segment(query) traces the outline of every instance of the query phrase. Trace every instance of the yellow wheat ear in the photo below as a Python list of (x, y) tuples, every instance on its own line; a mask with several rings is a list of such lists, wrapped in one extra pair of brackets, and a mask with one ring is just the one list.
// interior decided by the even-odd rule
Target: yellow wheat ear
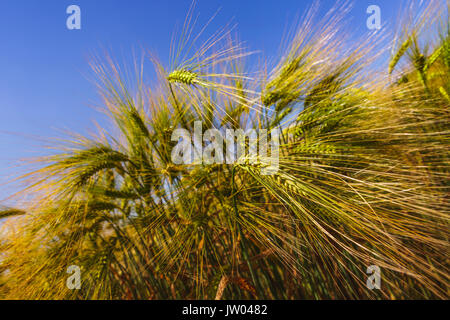
[(169, 74), (167, 78), (168, 81), (172, 83), (176, 83), (175, 82), (184, 84), (191, 85), (198, 83), (198, 76), (197, 74), (190, 71), (181, 69), (182, 70), (176, 70)]

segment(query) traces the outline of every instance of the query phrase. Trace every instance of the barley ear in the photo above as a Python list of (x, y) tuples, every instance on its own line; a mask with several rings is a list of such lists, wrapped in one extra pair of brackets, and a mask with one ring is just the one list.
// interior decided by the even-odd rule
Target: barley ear
[(389, 74), (393, 74), (392, 73), (399, 61), (411, 45), (412, 43), (412, 38), (410, 37), (405, 41), (404, 41), (396, 53), (393, 57), (389, 65)]
[(229, 281), (229, 280), (228, 276), (224, 275), (223, 275), (219, 283), (216, 295), (215, 300), (221, 300), (222, 297), (225, 289)]
[(198, 83), (198, 76), (196, 73), (186, 70), (180, 69), (182, 70), (176, 70), (169, 74), (167, 78), (169, 82), (174, 83), (181, 83), (189, 85), (192, 85)]

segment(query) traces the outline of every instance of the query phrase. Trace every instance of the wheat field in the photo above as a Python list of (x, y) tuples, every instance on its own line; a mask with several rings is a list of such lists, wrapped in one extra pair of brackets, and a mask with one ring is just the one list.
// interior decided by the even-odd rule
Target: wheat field
[[(150, 53), (145, 53), (157, 74), (157, 82), (145, 82), (146, 69), (139, 63), (129, 69), (123, 68), (110, 55), (101, 55), (91, 61), (104, 111), (115, 130), (97, 129), (96, 133), (86, 137), (75, 133), (55, 144), (48, 156), (31, 160), (38, 167), (18, 178), (26, 187), (14, 197), (17, 207), (0, 207), (0, 299), (449, 299), (449, 210), (450, 48), (449, 1), (428, 1), (413, 20), (404, 17), (397, 32), (375, 32), (360, 40), (346, 35), (343, 27), (348, 11), (338, 5), (324, 18), (317, 17), (315, 5), (294, 29), (272, 67), (254, 62), (252, 54), (236, 37), (234, 29), (225, 27), (215, 32), (197, 25), (193, 6), (173, 46), (169, 65), (165, 65)], [(262, 174), (262, 160), (241, 159), (238, 163), (174, 164), (172, 132), (178, 127), (193, 132), (195, 121), (201, 121), (204, 130), (250, 129), (279, 130), (278, 170), (273, 174)], [(374, 265), (381, 269), (381, 288), (375, 291), (367, 287), (367, 267)], [(69, 266), (80, 266), (81, 288), (71, 291), (66, 284)], [(199, 32), (209, 35), (200, 43)]]

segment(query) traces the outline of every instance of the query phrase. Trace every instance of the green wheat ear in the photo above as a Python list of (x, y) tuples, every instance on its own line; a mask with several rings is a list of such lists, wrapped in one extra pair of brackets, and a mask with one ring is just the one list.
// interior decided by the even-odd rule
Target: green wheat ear
[(450, 102), (450, 97), (449, 95), (443, 87), (440, 87), (439, 90), (443, 97), (449, 102)]
[(185, 84), (190, 85), (192, 85), (198, 82), (197, 78), (199, 78), (197, 74), (187, 70), (176, 70), (169, 74), (168, 78), (167, 78), (169, 82), (174, 83), (176, 82)]
[(408, 39), (404, 41), (392, 59), (389, 65), (389, 74), (391, 74), (401, 58), (412, 44), (412, 39), (410, 36)]
[(7, 208), (3, 209), (0, 208), (0, 219), (16, 216), (23, 215), (25, 214), (25, 212), (21, 210), (11, 208)]

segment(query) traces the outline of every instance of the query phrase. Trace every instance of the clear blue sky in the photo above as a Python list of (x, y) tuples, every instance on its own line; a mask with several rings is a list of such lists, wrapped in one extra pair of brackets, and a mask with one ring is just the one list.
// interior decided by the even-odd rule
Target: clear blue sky
[[(182, 24), (191, 1), (187, 0), (35, 0), (1, 0), (0, 9), (0, 200), (18, 187), (2, 185), (11, 175), (19, 172), (17, 160), (43, 154), (42, 143), (38, 137), (47, 138), (61, 135), (58, 129), (65, 129), (85, 133), (93, 127), (92, 120), (101, 120), (101, 116), (90, 106), (100, 104), (95, 89), (86, 76), (91, 75), (88, 63), (91, 54), (100, 52), (105, 46), (118, 58), (130, 59), (132, 49), (146, 48), (155, 52), (164, 61), (168, 58), (171, 36), (176, 23)], [(237, 26), (240, 37), (251, 50), (261, 50), (264, 56), (271, 57), (277, 53), (282, 35), (294, 17), (302, 14), (313, 2), (308, 0), (198, 0), (196, 12), (200, 14), (200, 23), (205, 22), (221, 7), (220, 13), (208, 29), (213, 31), (233, 19)], [(357, 0), (350, 16), (352, 29), (356, 32), (366, 32), (366, 8), (373, 4), (381, 6), (382, 23), (394, 24), (400, 1), (384, 0)], [(79, 5), (82, 13), (82, 30), (68, 30), (66, 26), (66, 8), (72, 4)], [(322, 1), (321, 15), (325, 13), (336, 1)]]

